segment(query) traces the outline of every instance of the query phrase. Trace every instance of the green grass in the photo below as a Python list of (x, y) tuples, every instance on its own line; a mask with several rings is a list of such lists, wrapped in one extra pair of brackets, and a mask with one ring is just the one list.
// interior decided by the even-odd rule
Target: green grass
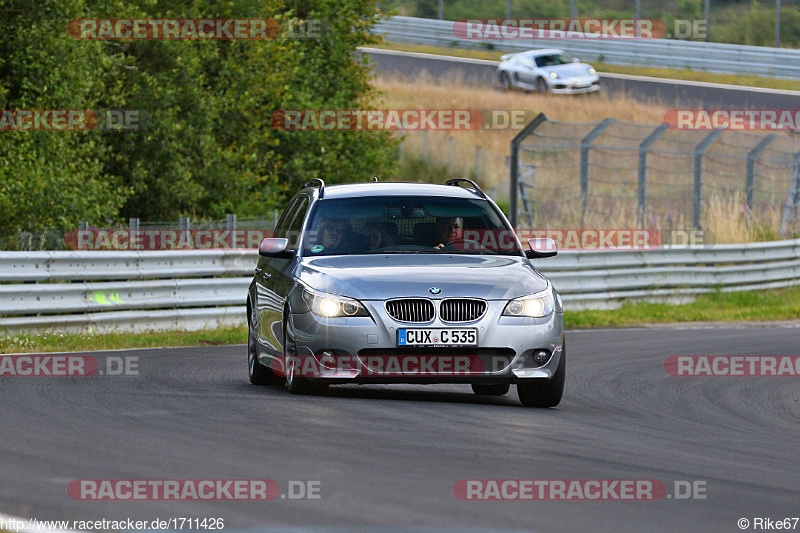
[[(777, 89), (782, 90), (800, 90), (800, 81), (761, 77), (757, 76), (717, 74), (687, 70), (643, 67), (610, 65), (599, 62), (591, 62), (597, 71), (601, 72), (683, 80)], [(379, 48), (411, 52), (426, 53), (492, 60), (499, 60), (500, 56), (509, 52), (472, 50), (387, 42), (373, 46)]]
[(0, 334), (0, 353), (25, 353), (87, 351), (118, 349), (149, 348), (188, 346), (205, 346), (239, 344), (247, 343), (247, 327), (192, 331), (175, 331), (136, 333), (83, 334), (56, 332), (46, 332), (39, 334)]
[(791, 287), (781, 289), (725, 293), (717, 292), (699, 296), (693, 303), (678, 305), (651, 303), (633, 303), (614, 310), (593, 310), (569, 312), (565, 313), (565, 321), (567, 329), (610, 327), (625, 327), (652, 324), (697, 322), (717, 322), (780, 321), (800, 319), (800, 287)]
[[(594, 310), (565, 312), (565, 321), (567, 329), (628, 327), (657, 324), (701, 322), (750, 322), (783, 321), (800, 319), (800, 286), (781, 289), (728, 293), (713, 293), (699, 296), (694, 303), (681, 305), (649, 303), (633, 303), (614, 310)], [(83, 352), (96, 350), (243, 344), (247, 339), (247, 328), (235, 328), (192, 331), (176, 331), (129, 334), (80, 334), (55, 332), (36, 334), (0, 335), (0, 353), (33, 353), (63, 351)]]

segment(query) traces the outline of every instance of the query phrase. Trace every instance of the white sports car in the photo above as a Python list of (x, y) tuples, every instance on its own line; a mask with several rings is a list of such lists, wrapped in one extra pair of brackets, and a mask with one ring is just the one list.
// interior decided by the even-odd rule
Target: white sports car
[(598, 75), (593, 67), (567, 55), (562, 50), (554, 49), (541, 49), (502, 56), (497, 73), (502, 90), (517, 89), (536, 91), (541, 94), (551, 93), (556, 94), (575, 94), (597, 92), (600, 88), (600, 83)]

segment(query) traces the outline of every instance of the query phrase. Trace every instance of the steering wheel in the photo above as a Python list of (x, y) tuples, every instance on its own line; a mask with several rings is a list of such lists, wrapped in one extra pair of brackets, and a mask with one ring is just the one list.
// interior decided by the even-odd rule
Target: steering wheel
[(457, 238), (459, 239), (454, 239), (445, 243), (443, 249), (449, 247), (453, 248), (453, 244), (458, 242), (469, 243), (476, 245), (482, 250), (490, 252), (492, 251), (487, 248), (477, 241), (471, 239), (461, 238)]

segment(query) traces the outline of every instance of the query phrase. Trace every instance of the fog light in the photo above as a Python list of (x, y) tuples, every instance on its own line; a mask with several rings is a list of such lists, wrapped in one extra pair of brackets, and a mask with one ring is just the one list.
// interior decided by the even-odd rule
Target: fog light
[(549, 360), (550, 356), (550, 352), (546, 350), (536, 350), (533, 354), (533, 360), (536, 365), (540, 366), (544, 364)]

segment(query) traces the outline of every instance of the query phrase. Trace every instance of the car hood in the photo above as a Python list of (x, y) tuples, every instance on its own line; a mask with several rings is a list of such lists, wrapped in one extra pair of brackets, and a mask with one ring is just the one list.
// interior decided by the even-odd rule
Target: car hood
[(584, 63), (568, 63), (570, 64), (556, 65), (545, 68), (550, 72), (557, 72), (562, 78), (583, 77), (592, 75), (588, 71), (590, 66)]
[[(391, 254), (384, 255), (335, 256), (303, 259), (300, 266), (300, 278), (307, 286), (325, 292), (367, 300), (382, 300), (401, 297), (474, 297), (492, 300), (505, 300), (542, 291), (547, 288), (547, 280), (522, 257), (506, 256), (442, 254)], [(442, 290), (435, 296), (428, 290), (434, 287)]]

